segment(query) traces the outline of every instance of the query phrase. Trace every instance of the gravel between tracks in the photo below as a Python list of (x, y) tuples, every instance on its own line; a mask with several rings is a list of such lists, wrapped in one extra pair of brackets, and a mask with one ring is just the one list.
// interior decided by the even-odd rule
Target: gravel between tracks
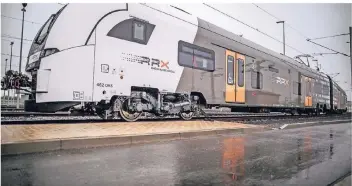
[[(299, 116), (293, 116), (281, 114), (271, 115), (258, 115), (230, 114), (218, 115), (217, 117), (213, 117), (206, 118), (207, 120), (230, 121), (237, 122), (246, 124), (263, 125), (269, 128), (278, 128), (285, 124), (321, 121), (347, 119), (351, 119), (351, 113), (346, 113), (342, 115), (325, 115), (310, 117), (305, 115)], [(2, 125), (13, 124), (37, 124), (60, 123), (72, 123), (70, 124), (78, 123), (101, 122), (107, 122), (96, 116), (14, 116), (6, 116), (1, 118), (2, 122), (1, 123)], [(165, 119), (171, 121), (180, 119), (176, 117), (166, 117)], [(140, 122), (152, 120), (156, 118), (149, 118), (143, 117)], [(121, 120), (106, 120), (109, 122), (115, 121), (117, 122), (121, 122)], [(161, 118), (154, 120), (157, 121), (163, 120)], [(206, 119), (204, 118), (196, 118), (199, 120)], [(258, 117), (252, 117), (256, 115)]]

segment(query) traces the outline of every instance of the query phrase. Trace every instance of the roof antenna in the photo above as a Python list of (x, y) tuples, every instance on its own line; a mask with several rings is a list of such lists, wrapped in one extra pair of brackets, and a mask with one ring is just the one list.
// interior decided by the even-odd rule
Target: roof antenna
[(294, 59), (298, 59), (304, 63), (302, 60), (302, 59), (299, 58), (304, 57), (305, 57), (307, 61), (307, 64), (306, 64), (309, 68), (310, 66), (308, 58), (310, 58), (308, 57), (314, 58), (314, 57), (308, 54), (301, 54), (303, 55), (298, 55), (294, 57)]
[(316, 70), (319, 71), (320, 71), (319, 64), (317, 59), (315, 59), (311, 60), (316, 62)]

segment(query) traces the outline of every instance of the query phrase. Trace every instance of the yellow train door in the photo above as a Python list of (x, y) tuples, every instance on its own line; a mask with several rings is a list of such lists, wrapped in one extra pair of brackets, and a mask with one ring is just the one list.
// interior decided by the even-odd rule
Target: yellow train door
[(233, 52), (229, 50), (226, 50), (226, 62), (225, 60), (226, 66), (226, 77), (225, 81), (226, 87), (225, 97), (225, 101), (231, 103), (245, 103), (245, 58), (243, 55)]
[(236, 64), (237, 74), (236, 79), (237, 83), (236, 84), (236, 102), (241, 103), (245, 103), (245, 56), (242, 55), (237, 53), (236, 56)]
[(312, 79), (309, 77), (304, 77), (304, 81), (306, 89), (305, 92), (305, 99), (304, 106), (309, 107), (313, 106), (312, 105)]

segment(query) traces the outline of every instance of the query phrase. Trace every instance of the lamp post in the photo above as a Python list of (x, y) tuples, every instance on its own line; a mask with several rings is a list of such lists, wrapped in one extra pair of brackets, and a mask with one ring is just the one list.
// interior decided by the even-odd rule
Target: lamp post
[(5, 69), (5, 74), (6, 76), (7, 64), (8, 59), (5, 59), (5, 66), (4, 71)]
[[(12, 51), (14, 42), (11, 42), (10, 44), (11, 48), (10, 57), (10, 72), (12, 69)], [(8, 101), (6, 102), (9, 102), (10, 98), (10, 90), (9, 89), (7, 90), (8, 94)]]
[[(22, 20), (22, 24), (21, 39), (20, 54), (19, 69), (19, 75), (21, 74), (21, 70), (22, 58), (22, 54), (23, 38), (24, 22), (24, 15), (26, 11), (26, 9), (25, 9), (27, 5), (27, 3), (22, 3), (23, 8), (21, 10), (23, 13)], [(19, 109), (19, 107), (20, 93), (19, 89), (16, 90), (17, 96), (17, 103), (16, 108)]]
[[(6, 76), (7, 64), (8, 59), (5, 59), (5, 66), (4, 70), (5, 70), (4, 76)], [(4, 89), (4, 100), (6, 101), (7, 100), (6, 97), (6, 92)], [(4, 81), (4, 83), (5, 83), (5, 82)], [(5, 88), (5, 85), (4, 86)]]
[(26, 11), (25, 7), (27, 6), (27, 3), (22, 3), (23, 8), (21, 10), (23, 13), (22, 22), (22, 26), (21, 39), (20, 54), (19, 70), (19, 73), (21, 73), (22, 56), (22, 50), (23, 42), (23, 38), (24, 22), (24, 15)]
[(276, 22), (277, 24), (282, 23), (283, 25), (283, 53), (285, 56), (285, 21), (278, 21)]
[(350, 58), (351, 72), (351, 89), (352, 87), (352, 27), (349, 27), (350, 41), (349, 40), (350, 48)]
[(10, 70), (12, 70), (12, 50), (14, 42), (11, 42), (10, 44), (11, 48), (10, 59)]

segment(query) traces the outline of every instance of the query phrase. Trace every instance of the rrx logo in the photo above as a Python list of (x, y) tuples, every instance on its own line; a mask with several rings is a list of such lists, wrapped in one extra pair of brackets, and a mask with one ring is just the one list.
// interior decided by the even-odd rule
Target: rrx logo
[(289, 80), (287, 80), (283, 78), (279, 77), (275, 77), (275, 82), (279, 84), (288, 85), (289, 84)]
[(140, 58), (138, 62), (138, 63), (143, 64), (147, 64), (153, 67), (154, 66), (156, 67), (169, 69), (169, 65), (168, 67), (169, 62), (168, 61), (164, 61), (152, 58), (150, 58), (142, 56), (137, 56)]
[(169, 61), (165, 61), (153, 58), (151, 58), (143, 56), (128, 54), (122, 53), (122, 60), (124, 60), (130, 62), (137, 62), (137, 63), (146, 65), (151, 66), (152, 71), (153, 70), (156, 70), (168, 72), (174, 73), (174, 71), (169, 69)]

